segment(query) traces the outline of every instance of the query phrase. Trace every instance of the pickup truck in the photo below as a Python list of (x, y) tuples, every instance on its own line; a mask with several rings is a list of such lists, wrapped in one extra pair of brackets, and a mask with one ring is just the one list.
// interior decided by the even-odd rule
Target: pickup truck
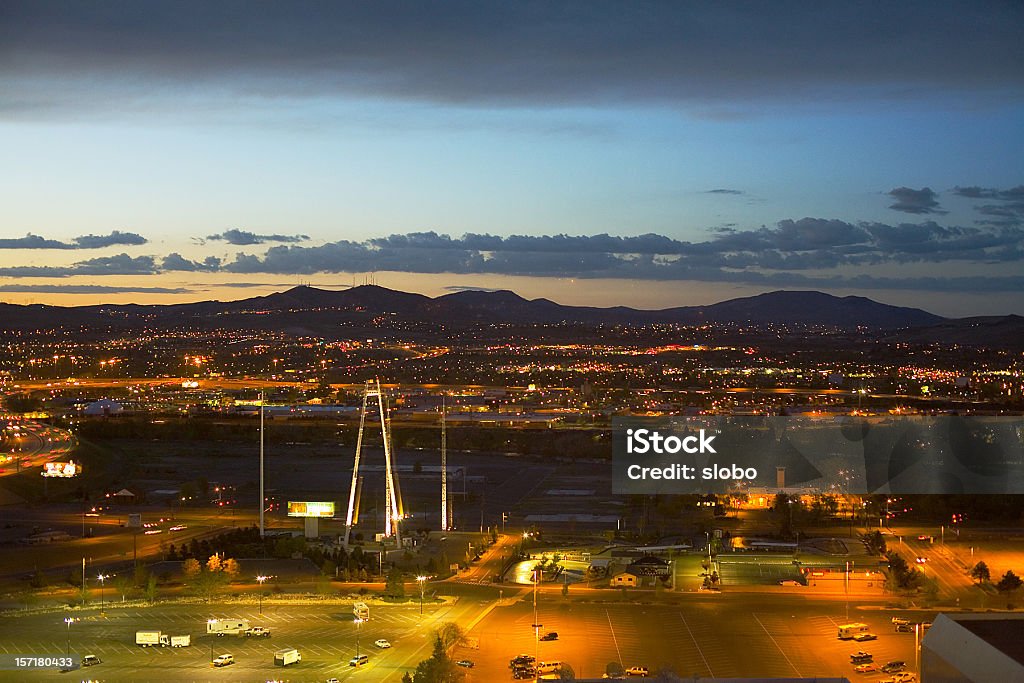
[(245, 636), (250, 637), (268, 637), (272, 634), (269, 629), (261, 626), (255, 626), (250, 628), (245, 631)]

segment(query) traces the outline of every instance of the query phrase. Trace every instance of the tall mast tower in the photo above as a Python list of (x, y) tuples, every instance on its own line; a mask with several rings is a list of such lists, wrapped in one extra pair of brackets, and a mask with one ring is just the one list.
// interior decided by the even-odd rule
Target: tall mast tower
[(384, 537), (389, 538), (394, 537), (396, 543), (400, 542), (399, 525), (404, 513), (400, 490), (398, 486), (397, 471), (392, 449), (390, 427), (390, 411), (386, 394), (381, 387), (379, 379), (366, 382), (364, 388), (348, 507), (346, 521), (344, 545), (349, 546), (352, 526), (358, 517), (357, 506), (357, 492), (359, 488), (359, 470), (363, 440), (370, 398), (376, 399), (381, 426), (385, 465), (385, 519)]

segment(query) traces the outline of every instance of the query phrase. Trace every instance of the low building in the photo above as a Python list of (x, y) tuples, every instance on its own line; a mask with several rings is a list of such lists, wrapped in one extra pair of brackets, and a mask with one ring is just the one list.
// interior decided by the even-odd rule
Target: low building
[(639, 577), (627, 570), (617, 574), (611, 578), (610, 584), (612, 588), (625, 587), (633, 588), (638, 587)]
[(921, 643), (921, 683), (985, 683), (999, 681), (1024, 681), (1024, 615), (988, 614), (939, 614), (926, 634)]
[(637, 576), (648, 577), (666, 577), (671, 575), (671, 566), (669, 562), (660, 558), (648, 555), (641, 558), (633, 562), (627, 567), (627, 571)]

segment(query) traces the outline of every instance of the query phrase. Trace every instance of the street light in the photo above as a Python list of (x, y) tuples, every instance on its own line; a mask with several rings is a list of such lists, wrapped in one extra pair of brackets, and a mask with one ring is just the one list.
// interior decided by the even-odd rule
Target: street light
[(360, 627), (364, 620), (358, 617), (353, 621), (356, 625), (356, 657), (359, 658), (359, 643)]
[(420, 614), (422, 617), (423, 611), (423, 602), (424, 598), (425, 582), (428, 577), (426, 576), (420, 575), (415, 578), (419, 582), (420, 592)]
[(104, 605), (104, 582), (106, 578), (110, 578), (111, 575), (105, 575), (101, 573), (97, 577), (100, 583), (101, 587), (100, 591), (101, 597), (101, 612), (103, 611)]
[(262, 601), (263, 593), (262, 586), (265, 581), (271, 577), (264, 575), (257, 575), (256, 579), (260, 586), (258, 591), (259, 597), (259, 614), (262, 615)]
[(67, 627), (66, 657), (70, 657), (70, 625), (77, 620), (74, 618), (68, 617), (63, 620)]

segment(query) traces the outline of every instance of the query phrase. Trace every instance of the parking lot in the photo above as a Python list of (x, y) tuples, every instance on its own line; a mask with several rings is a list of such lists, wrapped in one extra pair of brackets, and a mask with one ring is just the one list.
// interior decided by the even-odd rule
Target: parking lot
[[(857, 650), (870, 651), (878, 665), (894, 659), (913, 663), (914, 634), (896, 634), (890, 620), (893, 612), (850, 610), (849, 620), (867, 623), (879, 640), (863, 643), (837, 640), (837, 628), (847, 620), (844, 602), (757, 594), (723, 595), (698, 595), (679, 605), (640, 605), (567, 602), (548, 596), (538, 606), (538, 623), (542, 624), (541, 632), (558, 631), (558, 641), (535, 643), (532, 604), (528, 601), (496, 609), (471, 632), (477, 648), (461, 648), (456, 657), (474, 660), (473, 681), (511, 680), (508, 660), (521, 653), (536, 655), (540, 661), (558, 660), (570, 664), (577, 676), (599, 677), (611, 661), (626, 667), (644, 665), (654, 672), (667, 668), (682, 676), (723, 677), (788, 677), (845, 676), (853, 680), (878, 681), (884, 676), (855, 674), (848, 655)], [(922, 614), (908, 615), (920, 621)]]
[[(289, 680), (324, 680), (331, 675), (343, 680), (351, 676), (367, 680), (394, 680), (430, 653), (427, 631), (435, 618), (443, 618), (450, 606), (427, 606), (421, 619), (418, 605), (371, 606), (371, 619), (358, 627), (354, 622), (350, 605), (265, 605), (261, 616), (256, 606), (202, 605), (170, 605), (106, 610), (104, 617), (95, 612), (72, 614), (82, 619), (66, 627), (64, 612), (5, 617), (0, 623), (0, 650), (6, 654), (63, 655), (70, 644), (70, 651), (76, 655), (95, 654), (103, 663), (82, 671), (105, 681), (166, 680), (183, 681), (204, 680), (267, 680), (285, 672)], [(232, 617), (248, 619), (251, 625), (267, 626), (273, 634), (268, 638), (206, 635), (206, 619)], [(158, 630), (169, 635), (192, 635), (190, 648), (143, 648), (135, 645), (136, 630)], [(6, 672), (0, 672), (0, 680), (68, 680), (58, 672)], [(284, 670), (274, 666), (274, 651), (293, 646), (301, 652), (302, 661)], [(368, 665), (356, 672), (347, 662), (356, 652), (357, 627), (360, 653), (370, 654)], [(236, 664), (214, 669), (211, 660), (223, 653), (233, 654)], [(388, 639), (394, 647), (384, 650), (373, 647), (375, 639)]]

